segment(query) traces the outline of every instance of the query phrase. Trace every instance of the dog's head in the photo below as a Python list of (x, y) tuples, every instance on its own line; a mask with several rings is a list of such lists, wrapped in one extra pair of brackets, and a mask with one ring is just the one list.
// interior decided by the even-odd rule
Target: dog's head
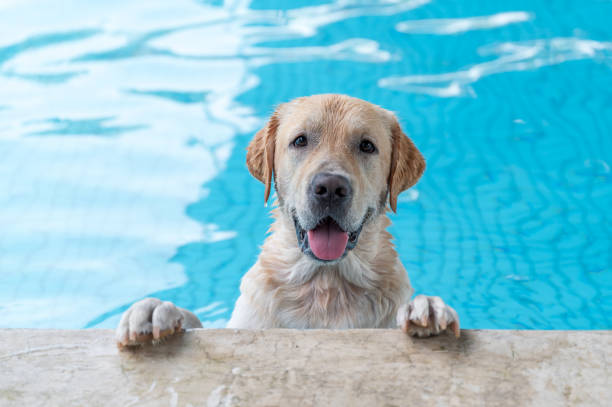
[(321, 262), (332, 262), (341, 259), (358, 244), (360, 232), (370, 219), (385, 212), (387, 199), (392, 210), (396, 212), (397, 198), (400, 193), (415, 184), (425, 169), (424, 159), (412, 142), (402, 131), (395, 116), (390, 112), (363, 100), (340, 95), (317, 95), (297, 99), (278, 107), (265, 127), (257, 133), (248, 148), (247, 163), (250, 173), (265, 184), (265, 201), (269, 196), (273, 176), (281, 211), (293, 220), (299, 246), (304, 253)]

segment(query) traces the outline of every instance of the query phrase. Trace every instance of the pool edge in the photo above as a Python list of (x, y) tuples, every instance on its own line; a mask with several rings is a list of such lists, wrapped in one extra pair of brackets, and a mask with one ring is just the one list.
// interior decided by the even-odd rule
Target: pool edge
[(0, 405), (130, 405), (356, 405), (601, 405), (612, 398), (612, 388), (607, 359), (612, 352), (612, 330), (585, 331), (463, 330), (459, 341), (448, 335), (425, 339), (410, 339), (397, 330), (266, 330), (260, 331), (219, 329), (190, 331), (160, 345), (120, 352), (115, 345), (112, 330), (56, 330), (0, 329)]

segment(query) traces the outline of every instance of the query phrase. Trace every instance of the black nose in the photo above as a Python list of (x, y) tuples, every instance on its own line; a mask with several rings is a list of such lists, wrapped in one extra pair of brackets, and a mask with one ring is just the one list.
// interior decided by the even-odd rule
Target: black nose
[(319, 173), (313, 177), (310, 187), (310, 197), (320, 204), (326, 204), (331, 206), (343, 204), (350, 201), (352, 194), (352, 188), (347, 178), (341, 175), (329, 173)]

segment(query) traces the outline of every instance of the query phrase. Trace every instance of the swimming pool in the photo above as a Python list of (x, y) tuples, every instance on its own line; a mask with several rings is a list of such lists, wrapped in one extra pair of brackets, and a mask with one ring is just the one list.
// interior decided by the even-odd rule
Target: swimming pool
[(114, 327), (125, 307), (144, 296), (158, 296), (195, 311), (208, 327), (223, 326), (238, 295), (239, 280), (254, 261), (270, 221), (263, 203), (263, 186), (249, 176), (244, 163), (246, 144), (277, 103), (316, 93), (347, 93), (396, 111), (403, 126), (427, 159), (428, 168), (417, 186), (401, 195), (391, 229), (399, 252), (417, 292), (441, 296), (458, 311), (464, 328), (612, 329), (612, 25), (611, 1), (341, 1), (337, 2), (207, 1), (121, 1), (97, 2), (7, 1), (0, 6), (0, 327)]

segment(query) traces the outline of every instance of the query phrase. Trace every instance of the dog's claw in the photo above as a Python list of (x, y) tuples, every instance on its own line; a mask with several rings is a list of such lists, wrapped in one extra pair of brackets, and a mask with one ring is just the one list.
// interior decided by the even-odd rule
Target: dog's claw
[(451, 327), (456, 338), (459, 338), (460, 336), (460, 329), (459, 322), (457, 321), (451, 323)]
[(174, 304), (153, 298), (147, 298), (132, 305), (123, 315), (116, 332), (117, 345), (121, 349), (125, 347), (141, 345), (147, 343), (153, 343), (170, 336), (178, 332), (182, 332), (183, 316), (181, 312)]
[(425, 337), (439, 334), (446, 331), (452, 331), (457, 339), (460, 335), (460, 327), (458, 315), (454, 309), (447, 305), (438, 297), (428, 297), (423, 295), (419, 295), (412, 300), (409, 304), (405, 304), (399, 308), (397, 315), (397, 324), (403, 331), (412, 336)]

